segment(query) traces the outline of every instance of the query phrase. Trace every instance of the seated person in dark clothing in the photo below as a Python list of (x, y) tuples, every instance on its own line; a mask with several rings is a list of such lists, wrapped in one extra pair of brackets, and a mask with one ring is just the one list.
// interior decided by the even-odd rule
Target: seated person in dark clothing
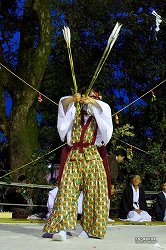
[(166, 222), (166, 182), (163, 182), (162, 186), (162, 190), (157, 196), (155, 208), (155, 211), (157, 220)]
[[(26, 192), (26, 190), (22, 188), (24, 187), (17, 188), (13, 187), (9, 187), (6, 189), (5, 196), (5, 202), (7, 203), (11, 203), (11, 205), (8, 205), (4, 207), (4, 211), (8, 211), (12, 212), (12, 217), (15, 218), (27, 218), (31, 213), (32, 215), (32, 208), (29, 204)], [(22, 175), (18, 178), (18, 182), (21, 183), (25, 183), (26, 181), (26, 177), (23, 175)], [(28, 204), (27, 205), (27, 206), (24, 206), (24, 204)], [(19, 205), (16, 205), (17, 204)]]
[[(0, 185), (0, 203), (4, 203), (5, 202), (4, 198), (5, 188), (3, 185)], [(5, 170), (1, 169), (0, 172), (0, 177), (3, 177), (7, 172)], [(3, 211), (4, 211), (4, 206), (2, 205), (4, 204), (0, 205), (0, 212)], [(1, 182), (1, 178), (0, 180)]]
[(151, 216), (148, 214), (147, 210), (147, 206), (146, 202), (145, 193), (142, 187), (140, 186), (141, 182), (141, 177), (138, 175), (134, 175), (131, 179), (131, 183), (124, 189), (121, 200), (119, 208), (119, 215), (120, 219), (126, 219), (130, 221), (140, 221), (138, 222), (147, 221), (151, 221)]

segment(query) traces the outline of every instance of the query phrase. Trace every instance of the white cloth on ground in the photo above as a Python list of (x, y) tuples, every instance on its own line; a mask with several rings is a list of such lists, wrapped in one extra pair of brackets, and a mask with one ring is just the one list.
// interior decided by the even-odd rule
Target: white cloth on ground
[(144, 211), (140, 211), (142, 212), (138, 214), (136, 211), (129, 211), (128, 215), (127, 216), (127, 220), (130, 221), (136, 221), (141, 222), (145, 221), (150, 222), (151, 220), (151, 216), (147, 213), (149, 212)]

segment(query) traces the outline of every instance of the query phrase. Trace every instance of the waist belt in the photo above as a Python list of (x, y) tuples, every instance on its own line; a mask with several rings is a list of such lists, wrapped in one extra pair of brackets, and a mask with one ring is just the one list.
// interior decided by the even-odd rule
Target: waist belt
[(95, 145), (90, 143), (85, 143), (77, 142), (79, 143), (74, 143), (70, 148), (75, 150), (79, 148), (79, 152), (82, 153), (83, 153), (83, 148), (85, 148), (91, 145)]

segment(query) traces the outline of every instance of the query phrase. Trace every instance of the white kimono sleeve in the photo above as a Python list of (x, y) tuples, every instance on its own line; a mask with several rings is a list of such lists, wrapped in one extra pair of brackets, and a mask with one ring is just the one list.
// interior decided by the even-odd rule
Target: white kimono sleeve
[(62, 100), (69, 97), (70, 96), (66, 96), (66, 97), (61, 98), (59, 102), (58, 115), (57, 126), (58, 132), (62, 141), (64, 141), (66, 136), (69, 134), (71, 134), (73, 122), (74, 120), (76, 110), (74, 104), (75, 103), (70, 103), (65, 114), (62, 103)]
[(97, 123), (98, 127), (99, 130), (103, 141), (105, 145), (108, 143), (111, 138), (113, 131), (113, 124), (112, 119), (111, 110), (108, 104), (102, 101), (96, 100), (96, 101), (100, 106), (102, 109), (102, 110), (92, 105), (92, 109)]

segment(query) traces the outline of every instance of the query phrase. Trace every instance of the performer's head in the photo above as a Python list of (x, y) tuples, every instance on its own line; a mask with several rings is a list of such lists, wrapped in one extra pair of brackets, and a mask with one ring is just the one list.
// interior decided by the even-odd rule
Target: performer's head
[[(102, 98), (100, 91), (98, 88), (93, 88), (90, 93), (89, 95), (92, 99), (93, 98), (97, 100), (101, 100)], [(84, 87), (82, 89), (81, 87), (80, 93), (81, 95), (85, 95), (87, 89)]]
[(25, 182), (26, 182), (26, 176), (22, 174), (22, 176), (21, 174), (18, 178), (18, 182), (22, 183)]
[(161, 186), (163, 192), (164, 191), (166, 194), (166, 181), (164, 182), (163, 182)]
[(99, 100), (103, 99), (102, 98), (101, 94), (99, 90), (100, 89), (95, 88), (94, 87), (91, 91), (89, 96), (94, 99)]
[(141, 182), (141, 177), (138, 175), (133, 175), (131, 178), (131, 183), (132, 183), (134, 187), (138, 187), (141, 183), (142, 181)]
[(118, 148), (115, 152), (117, 162), (120, 163), (125, 161), (126, 159), (127, 161), (127, 154), (126, 150), (122, 148)]

